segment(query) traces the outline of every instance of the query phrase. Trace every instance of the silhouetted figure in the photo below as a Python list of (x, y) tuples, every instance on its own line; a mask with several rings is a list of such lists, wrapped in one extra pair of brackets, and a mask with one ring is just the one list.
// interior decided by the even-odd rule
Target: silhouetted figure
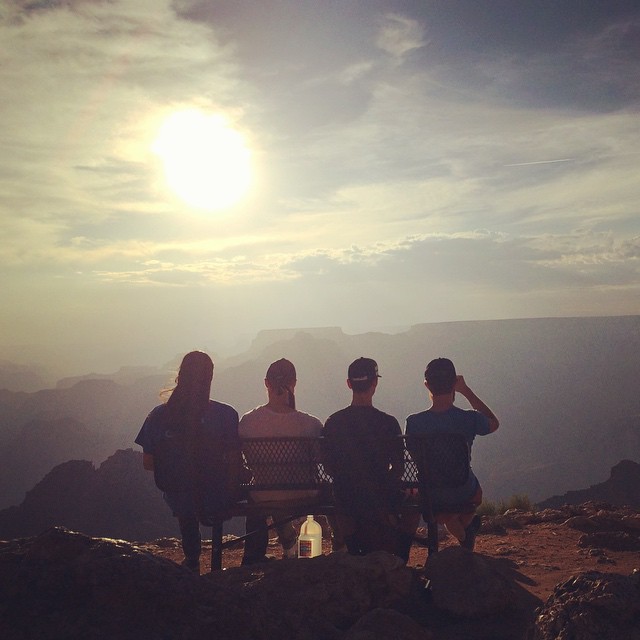
[[(432, 404), (428, 410), (408, 416), (406, 422), (406, 436), (416, 436), (422, 434), (447, 432), (463, 434), (467, 439), (470, 451), (476, 435), (486, 435), (498, 429), (499, 422), (493, 412), (475, 394), (467, 385), (463, 377), (457, 374), (452, 361), (446, 358), (437, 358), (429, 363), (425, 372), (425, 385), (429, 392)], [(446, 513), (446, 506), (466, 504), (477, 506), (482, 502), (482, 491), (476, 476), (470, 471), (468, 481), (464, 486), (454, 489), (434, 489), (431, 493), (431, 498), (436, 511), (445, 508), (444, 512), (438, 514), (436, 518), (439, 523), (444, 524), (452, 535), (457, 538), (461, 545), (472, 550), (475, 542), (475, 537), (480, 527), (480, 517), (471, 512), (467, 513)], [(473, 410), (464, 410), (454, 406), (456, 391), (465, 396)]]
[(231, 486), (233, 479), (229, 477), (230, 465), (225, 464), (225, 451), (238, 451), (238, 415), (234, 407), (209, 399), (214, 366), (210, 357), (202, 351), (194, 351), (184, 355), (174, 387), (165, 403), (155, 407), (147, 417), (135, 441), (143, 447), (143, 467), (155, 473), (156, 484), (165, 489), (163, 496), (179, 523), (185, 560), (184, 565), (198, 572), (201, 548), (200, 522), (212, 516), (219, 517), (224, 508), (233, 497)]
[[(309, 414), (296, 410), (294, 393), (297, 380), (295, 367), (290, 361), (283, 358), (269, 365), (264, 382), (268, 398), (267, 403), (252, 410), (242, 416), (239, 426), (239, 432), (241, 439), (273, 437), (273, 438), (318, 437), (322, 429), (322, 424), (319, 419)], [(267, 559), (268, 533), (264, 517), (247, 517), (246, 530), (258, 532), (246, 539), (242, 565), (248, 565), (263, 561)], [(285, 504), (276, 512), (271, 515), (274, 521), (286, 520), (290, 517), (286, 510), (286, 501), (302, 498), (317, 496), (317, 491), (293, 490), (251, 491), (250, 498), (255, 502), (275, 501)], [(291, 521), (278, 525), (276, 528), (285, 559), (296, 557), (297, 532)], [(315, 474), (315, 469), (309, 463), (307, 455), (300, 458), (305, 462), (297, 463), (295, 454), (290, 451), (284, 466), (279, 463), (276, 470), (279, 474), (288, 469), (300, 473)], [(251, 447), (242, 446), (248, 467), (252, 470), (259, 485), (271, 479), (273, 469), (261, 464), (255, 464), (251, 457)]]
[(333, 478), (333, 489), (336, 506), (334, 525), (337, 536), (343, 539), (350, 554), (363, 555), (378, 550), (384, 550), (397, 555), (407, 561), (413, 533), (417, 527), (419, 516), (411, 513), (401, 518), (398, 513), (404, 494), (399, 485), (404, 469), (404, 450), (399, 423), (396, 418), (379, 410), (372, 405), (379, 378), (377, 363), (369, 358), (359, 358), (349, 365), (347, 384), (352, 391), (351, 405), (331, 415), (327, 420), (323, 428), (324, 444), (323, 464)]

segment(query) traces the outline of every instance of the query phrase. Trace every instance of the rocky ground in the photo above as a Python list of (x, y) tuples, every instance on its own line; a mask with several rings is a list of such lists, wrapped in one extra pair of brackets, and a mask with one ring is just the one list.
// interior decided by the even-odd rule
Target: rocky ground
[[(489, 560), (492, 568), (497, 570), (512, 584), (517, 584), (516, 594), (518, 615), (505, 626), (503, 618), (500, 624), (502, 634), (508, 628), (504, 637), (520, 638), (535, 619), (539, 609), (552, 595), (555, 587), (575, 575), (592, 571), (628, 576), (640, 570), (640, 515), (636, 510), (612, 507), (608, 505), (589, 502), (578, 506), (567, 506), (535, 513), (512, 511), (502, 516), (484, 518), (482, 529), (476, 540), (475, 553)], [(144, 546), (155, 554), (179, 563), (182, 559), (179, 540), (175, 538), (166, 538)], [(412, 547), (408, 566), (421, 569), (426, 562), (427, 554), (425, 546), (417, 542)], [(241, 561), (242, 544), (234, 548), (226, 549), (223, 554), (223, 568), (238, 567)], [(201, 573), (210, 571), (210, 541), (205, 541)], [(440, 550), (457, 546), (457, 542), (441, 530)], [(275, 536), (270, 541), (269, 554), (281, 559), (281, 550)], [(324, 540), (323, 545), (325, 555), (331, 552), (329, 540)], [(422, 528), (417, 534), (424, 536), (426, 532)]]
[[(140, 640), (146, 638), (250, 640), (284, 637), (305, 640), (524, 640), (638, 640), (640, 635), (640, 512), (589, 502), (579, 506), (533, 513), (515, 512), (485, 520), (473, 554), (445, 538), (440, 551), (426, 561), (426, 548), (416, 541), (407, 569), (397, 557), (381, 552), (358, 559), (345, 553), (331, 553), (326, 542), (325, 555), (309, 560), (275, 561), (239, 568), (242, 545), (224, 551), (224, 570), (210, 573), (206, 550), (200, 577), (180, 565), (182, 555), (178, 539), (165, 538), (145, 543), (91, 537), (59, 527), (51, 528), (34, 537), (0, 541), (0, 637), (9, 640)], [(281, 555), (274, 539), (273, 556)]]

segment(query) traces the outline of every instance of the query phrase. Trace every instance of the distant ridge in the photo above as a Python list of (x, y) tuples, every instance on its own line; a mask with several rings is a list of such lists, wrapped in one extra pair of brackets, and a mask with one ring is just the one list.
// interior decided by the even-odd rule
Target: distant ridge
[[(468, 321), (416, 324), (404, 332), (347, 334), (337, 327), (261, 331), (247, 351), (229, 358), (216, 358), (212, 397), (234, 406), (241, 414), (265, 402), (264, 376), (269, 363), (284, 356), (294, 362), (297, 371), (296, 406), (324, 420), (351, 401), (345, 378), (348, 363), (362, 355), (377, 359), (382, 377), (375, 396), (376, 407), (395, 416), (403, 426), (407, 415), (427, 408), (429, 400), (423, 381), (424, 366), (432, 357), (450, 356), (473, 390), (496, 412), (502, 425), (496, 434), (475, 440), (472, 463), (488, 500), (507, 499), (514, 494), (527, 494), (534, 503), (572, 488), (587, 487), (606, 477), (611, 467), (623, 459), (640, 460), (640, 316), (546, 318)], [(160, 401), (159, 392), (172, 384), (178, 360), (155, 370), (128, 366), (110, 375), (80, 376), (64, 380), (59, 388), (28, 392), (0, 391), (0, 507), (19, 504), (26, 491), (56, 465), (73, 458), (101, 462), (118, 449), (130, 447), (147, 413)], [(41, 424), (38, 438), (29, 438), (29, 423)], [(73, 424), (86, 426), (87, 437), (74, 436)], [(68, 421), (70, 434), (65, 436), (64, 421)], [(460, 398), (460, 407), (469, 406)]]
[(630, 460), (623, 460), (612, 468), (610, 477), (605, 482), (593, 485), (587, 489), (570, 491), (560, 496), (554, 496), (537, 504), (540, 509), (550, 508), (558, 508), (566, 504), (577, 505), (588, 501), (609, 503), (614, 506), (629, 506), (635, 508), (640, 508), (640, 464)]

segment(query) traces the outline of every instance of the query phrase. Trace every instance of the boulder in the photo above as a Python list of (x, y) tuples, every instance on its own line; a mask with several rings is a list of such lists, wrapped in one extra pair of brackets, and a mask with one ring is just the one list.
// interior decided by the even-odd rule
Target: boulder
[(304, 560), (273, 562), (212, 573), (205, 577), (206, 582), (231, 593), (251, 593), (252, 618), (258, 628), (270, 631), (263, 637), (277, 637), (282, 634), (291, 637), (291, 629), (324, 629), (328, 634), (327, 625), (335, 629), (346, 630), (372, 609), (389, 608), (409, 598), (414, 585), (414, 573), (394, 556), (381, 551), (362, 557), (352, 556), (345, 553), (337, 553)]
[(579, 574), (556, 586), (552, 594), (538, 613), (533, 636), (533, 640), (637, 640), (640, 636), (640, 573), (636, 572), (630, 576), (597, 572), (592, 571)]
[(461, 547), (448, 547), (430, 557), (425, 568), (425, 576), (429, 579), (433, 603), (436, 607), (456, 616), (472, 618), (500, 613), (515, 605), (515, 596), (511, 583), (491, 566), (481, 555), (467, 550)]
[[(415, 585), (415, 574), (396, 557), (382, 552), (363, 557), (355, 557), (340, 553), (304, 560), (276, 561), (248, 567), (239, 567), (201, 576), (126, 541), (91, 537), (56, 526), (37, 536), (0, 543), (0, 637), (6, 640), (33, 638), (48, 640), (171, 638), (186, 640), (214, 637), (218, 640), (247, 640), (255, 638), (294, 638), (302, 640), (338, 640), (371, 611), (388, 609), (399, 603), (406, 603)], [(406, 640), (430, 637), (419, 633), (418, 624), (396, 612), (387, 615), (379, 611), (374, 618), (390, 627), (394, 616)], [(375, 622), (365, 620), (357, 633), (366, 634)]]

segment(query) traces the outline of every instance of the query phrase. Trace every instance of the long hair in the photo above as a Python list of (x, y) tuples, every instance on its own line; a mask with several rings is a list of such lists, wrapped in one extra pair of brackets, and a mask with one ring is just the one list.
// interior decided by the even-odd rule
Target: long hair
[(293, 390), (297, 379), (295, 367), (289, 360), (283, 358), (273, 363), (269, 366), (266, 375), (266, 379), (275, 391), (278, 396), (287, 391), (288, 397), (288, 406), (295, 410), (295, 396)]
[(185, 427), (201, 419), (208, 405), (214, 366), (210, 357), (202, 351), (193, 351), (186, 354), (181, 363), (176, 381), (176, 385), (172, 391), (166, 403), (168, 410), (168, 418), (174, 424), (179, 424)]

